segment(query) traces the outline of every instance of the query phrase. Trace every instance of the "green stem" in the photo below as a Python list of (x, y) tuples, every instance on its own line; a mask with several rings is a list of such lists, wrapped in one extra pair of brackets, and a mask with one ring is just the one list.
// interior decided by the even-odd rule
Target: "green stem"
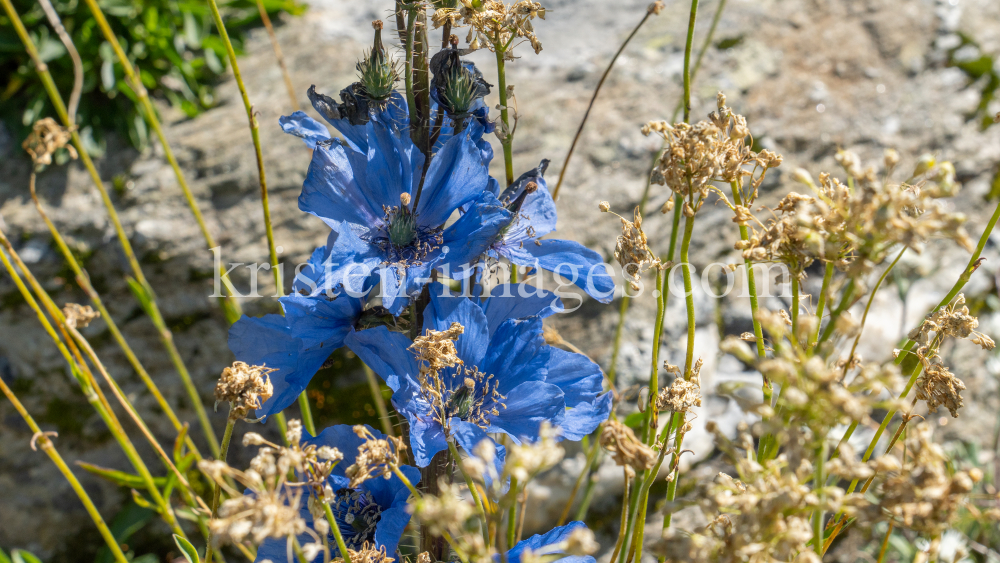
[[(139, 287), (145, 293), (146, 301), (142, 305), (156, 327), (160, 337), (187, 391), (202, 425), (205, 436), (214, 453), (218, 453), (218, 443), (205, 411), (199, 395), (191, 382), (189, 374), (172, 339), (172, 334), (166, 326), (156, 302), (155, 294), (144, 275), (108, 193), (78, 134), (73, 127), (73, 123), (45, 63), (41, 60), (36, 47), (16, 12), (10, 0), (0, 0), (13, 24), (16, 31), (33, 61), (37, 72), (52, 103), (65, 126), (70, 129), (71, 138), (82, 162), (89, 173), (100, 194), (116, 233), (117, 238), (129, 263)], [(224, 278), (227, 284), (229, 278)]]
[[(139, 376), (168, 418), (175, 429), (179, 433), (184, 429), (179, 419), (129, 345), (122, 334), (112, 316), (91, 283), (89, 275), (78, 262), (59, 231), (44, 209), (35, 191), (35, 173), (30, 175), (30, 192), (36, 208), (49, 230), (56, 244), (67, 263), (73, 271), (78, 285), (85, 293), (100, 313), (114, 339), (125, 355), (129, 363)], [(199, 460), (201, 456), (189, 435), (185, 435), (185, 443)]]
[[(100, 389), (83, 359), (74, 357), (58, 334), (8, 258), (6, 252), (0, 249), (0, 259), (25, 301), (34, 312), (43, 328), (53, 341), (64, 358), (88, 402), (101, 417), (130, 462), (139, 474), (154, 502), (160, 509), (162, 516), (175, 533), (185, 537), (170, 507), (156, 486), (150, 473)], [(16, 260), (20, 261), (5, 235), (0, 231), (0, 241)], [(49, 297), (43, 291), (39, 291), (40, 299)], [(67, 334), (66, 341), (76, 350)], [(59, 313), (53, 313), (53, 318), (59, 318)], [(29, 271), (25, 269), (25, 274), (30, 275)], [(49, 307), (55, 307), (50, 302)]]
[(323, 502), (324, 511), (331, 530), (333, 534), (338, 548), (345, 563), (351, 563), (351, 557), (337, 522), (328, 503)]
[(309, 402), (308, 401), (308, 390), (304, 390), (298, 397), (298, 404), (299, 404), (303, 427), (310, 435), (315, 436), (317, 435), (313, 418)]
[(608, 561), (613, 563), (618, 559), (618, 555), (621, 551), (628, 529), (628, 511), (629, 505), (628, 500), (630, 496), (630, 484), (631, 480), (628, 476), (628, 467), (625, 468), (624, 489), (622, 504), (622, 509), (619, 532), (615, 547)]
[[(209, 249), (217, 248), (217, 245), (206, 224), (178, 162), (163, 132), (162, 127), (145, 88), (111, 28), (96, 0), (85, 0), (106, 40), (111, 46), (127, 77), (127, 83), (133, 90), (142, 107), (144, 118), (154, 131), (164, 151), (164, 155), (171, 167), (182, 191)], [(227, 283), (227, 289), (231, 292), (226, 300), (234, 318), (229, 319), (231, 324), (240, 316), (240, 306), (232, 294), (231, 284)], [(228, 282), (228, 276), (220, 265), (220, 276)], [(239, 81), (238, 69), (234, 65), (234, 70)], [(228, 45), (228, 37), (224, 37)]]
[(505, 187), (510, 185), (514, 182), (512, 147), (512, 142), (513, 132), (510, 127), (509, 118), (506, 77), (504, 55), (507, 52), (503, 45), (496, 44), (494, 48), (496, 56), (498, 75), (500, 104), (501, 110), (501, 120), (503, 124), (504, 137), (501, 141), (504, 156), (506, 180)]
[(585, 521), (589, 507), (596, 489), (597, 480), (596, 475), (600, 466), (601, 458), (601, 450), (598, 446), (597, 454), (588, 471), (587, 482), (584, 492), (583, 498), (574, 516), (574, 520), (581, 521)]
[(825, 266), (825, 271), (823, 280), (818, 299), (816, 314), (816, 325), (810, 338), (807, 350), (812, 351), (817, 342), (818, 337), (827, 300), (827, 296), (834, 271), (834, 262), (828, 261)]
[(825, 342), (833, 333), (836, 323), (837, 318), (851, 305), (856, 285), (854, 279), (851, 279), (845, 288), (840, 302), (836, 308), (831, 311), (830, 318), (820, 337), (817, 342), (817, 344)]
[(395, 436), (393, 427), (381, 389), (381, 387), (375, 374), (367, 364), (362, 364), (363, 369), (377, 410), (382, 428), (384, 433), (389, 436)]
[[(792, 299), (791, 308), (791, 316), (792, 324), (791, 331), (792, 335), (797, 335), (799, 311), (800, 305), (800, 283), (797, 271), (790, 271)], [(798, 270), (797, 266), (794, 270)]]
[(414, 29), (416, 18), (416, 10), (410, 7), (407, 11), (407, 26), (405, 31), (404, 46), (404, 81), (409, 117), (410, 127), (414, 127), (419, 121), (417, 114), (413, 80), (413, 55)]
[[(727, 0), (720, 0), (720, 1), (715, 11), (708, 31), (701, 46), (690, 74), (692, 83), (699, 71), (705, 54), (710, 46), (724, 9), (726, 5)], [(675, 122), (684, 105), (683, 100), (679, 100), (672, 114), (671, 122)]]
[[(762, 330), (759, 319), (759, 299), (756, 287), (755, 274), (752, 268), (752, 262), (748, 259), (744, 259), (744, 264), (746, 268), (753, 327), (758, 358), (763, 361), (766, 356)], [(743, 202), (738, 181), (730, 183), (735, 205), (742, 206)], [(747, 242), (750, 240), (748, 226), (739, 224), (740, 239)], [(764, 384), (764, 391), (766, 402), (769, 402), (771, 391), (770, 383), (765, 377)]]
[(854, 357), (855, 352), (859, 344), (867, 318), (876, 294), (881, 285), (908, 248), (904, 246), (893, 261), (882, 274), (871, 291), (858, 329), (858, 333), (854, 341), (846, 362), (844, 368), (845, 374)]
[[(980, 257), (1000, 217), (1000, 201), (996, 207), (965, 269), (949, 292), (928, 315), (938, 310), (952, 302), (968, 282), (981, 263)], [(912, 355), (906, 353), (915, 345), (914, 341), (908, 339), (895, 362), (898, 366), (906, 360), (904, 368), (917, 360), (908, 357)]]
[(658, 355), (665, 317), (666, 301), (666, 285), (665, 281), (667, 270), (663, 268), (657, 268), (656, 288), (657, 293), (657, 312), (654, 321), (654, 332), (651, 370), (649, 384), (649, 395), (644, 424), (643, 433), (647, 445), (651, 445), (655, 439), (656, 401), (659, 390), (659, 383), (658, 378), (659, 366)]
[(603, 430), (603, 423), (597, 429), (593, 435), (593, 442), (587, 455), (585, 463), (575, 482), (558, 521), (556, 527), (564, 525), (568, 519), (569, 513), (573, 505), (584, 478), (588, 475), (591, 467), (594, 463), (599, 449), (599, 438)]
[[(484, 540), (489, 546), (488, 520), (484, 505), (477, 488), (471, 477), (464, 468), (458, 451), (452, 440), (448, 440), (448, 444), (449, 450), (464, 479), (476, 506), (482, 521), (482, 529)], [(512, 490), (516, 490), (513, 486), (515, 480), (512, 480)]]
[(680, 255), (685, 293), (685, 300), (688, 331), (684, 373), (685, 380), (689, 380), (692, 375), (696, 322), (694, 305), (692, 275), (689, 260), (689, 250), (694, 224), (694, 216), (685, 217), (685, 227), (680, 251)]
[(619, 309), (619, 319), (615, 331), (613, 339), (612, 357), (611, 357), (609, 370), (607, 375), (610, 389), (615, 389), (617, 360), (618, 360), (622, 335), (627, 313), (631, 299), (626, 290), (622, 290), (624, 291)]
[(518, 488), (518, 483), (516, 478), (512, 476), (510, 486), (510, 492), (508, 493), (513, 500), (508, 509), (507, 520), (506, 541), (508, 546), (512, 546), (515, 545), (516, 531), (516, 500)]
[[(814, 492), (818, 495), (821, 505), (824, 499), (824, 495), (822, 491), (825, 482), (824, 471), (824, 465), (827, 454), (827, 445), (824, 437), (816, 459), (816, 463), (814, 481)], [(816, 555), (822, 560), (824, 549), (823, 524), (823, 511), (821, 507), (814, 510), (813, 521), (813, 544)]]
[(48, 456), (57, 467), (81, 501), (115, 559), (119, 563), (128, 563), (128, 559), (124, 555), (118, 542), (113, 535), (86, 491), (67, 465), (48, 437), (40, 428), (6, 383), (0, 377), (0, 389), (25, 421), (34, 434), (34, 440)]
[[(233, 415), (231, 406), (227, 423), (222, 440), (220, 459), (224, 464), (228, 458), (228, 451), (236, 419)], [(212, 519), (216, 518), (221, 495), (221, 483), (216, 483), (214, 489), (211, 510), (211, 515)], [(211, 559), (213, 548), (211, 535), (207, 543), (205, 558), (205, 563), (211, 563)]]
[(684, 97), (684, 121), (689, 123), (691, 106), (690, 102), (691, 94), (691, 73), (690, 69), (692, 45), (698, 7), (698, 0), (692, 0), (691, 5), (686, 39), (684, 59), (684, 75), (683, 79)]

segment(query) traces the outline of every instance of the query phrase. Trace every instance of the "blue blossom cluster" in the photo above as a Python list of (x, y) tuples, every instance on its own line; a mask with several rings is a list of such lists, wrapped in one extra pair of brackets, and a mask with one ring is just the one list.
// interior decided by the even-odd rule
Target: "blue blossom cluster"
[[(274, 393), (256, 413), (263, 419), (290, 406), (337, 349), (346, 346), (378, 374), (392, 391), (392, 405), (405, 421), (414, 464), (425, 468), (450, 442), (470, 453), (479, 442), (505, 435), (515, 443), (537, 440), (543, 423), (560, 428), (562, 439), (581, 440), (608, 417), (613, 403), (598, 366), (584, 356), (545, 344), (542, 319), (564, 309), (558, 296), (527, 284), (506, 283), (487, 288), (486, 272), (502, 259), (535, 270), (547, 270), (568, 278), (597, 301), (610, 302), (615, 286), (599, 254), (575, 242), (544, 238), (556, 228), (556, 209), (544, 178), (547, 160), (503, 189), (488, 171), (494, 153), (483, 136), (494, 129), (482, 98), (489, 86), (478, 88), (479, 99), (463, 113), (448, 112), (427, 155), (412, 140), (407, 101), (396, 91), (383, 102), (367, 99), (357, 83), (341, 92), (341, 102), (310, 89), (314, 109), (343, 136), (331, 137), (327, 127), (300, 111), (279, 120), (284, 131), (302, 138), (314, 152), (299, 200), (300, 209), (321, 219), (332, 229), (325, 245), (317, 249), (293, 281), (293, 293), (279, 300), (285, 314), (241, 318), (230, 330), (229, 345), (238, 360), (271, 368)], [(410, 515), (403, 509), (409, 492), (396, 480), (373, 479), (358, 489), (349, 489), (342, 473), (330, 476), (336, 495), (334, 510), (349, 548), (369, 542), (393, 554)], [(415, 341), (447, 333), (454, 353), (441, 367), (416, 352)], [(356, 454), (359, 440), (347, 426), (325, 429), (314, 441), (339, 448), (349, 457)], [(482, 80), (472, 63), (439, 60), (433, 69), (460, 68)], [(446, 77), (435, 75), (433, 109), (444, 105)], [(508, 562), (524, 549), (547, 539), (534, 537), (512, 548)], [(264, 544), (259, 553), (277, 561), (277, 545)], [(405, 467), (416, 484), (420, 471)], [(502, 463), (504, 447), (494, 442)]]

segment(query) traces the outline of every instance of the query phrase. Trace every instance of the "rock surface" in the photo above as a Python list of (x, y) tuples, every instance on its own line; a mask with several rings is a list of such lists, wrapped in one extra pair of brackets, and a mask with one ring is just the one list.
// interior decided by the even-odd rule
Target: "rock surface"
[[(716, 91), (725, 90), (730, 106), (746, 116), (757, 142), (784, 155), (784, 164), (770, 180), (760, 203), (771, 204), (791, 186), (786, 174), (800, 165), (814, 173), (838, 170), (832, 158), (839, 146), (857, 151), (865, 162), (880, 161), (884, 147), (897, 148), (905, 171), (924, 152), (955, 162), (964, 188), (952, 205), (969, 215), (969, 233), (977, 239), (993, 208), (984, 202), (1000, 157), (1000, 126), (983, 130), (968, 115), (979, 103), (979, 84), (947, 62), (962, 33), (974, 38), (983, 54), (1000, 55), (1000, 4), (990, 0), (730, 0), (694, 83), (691, 116), (698, 118), (714, 108)], [(620, 223), (596, 210), (600, 199), (624, 215), (641, 201), (649, 162), (660, 143), (638, 132), (643, 122), (670, 117), (679, 100), (688, 4), (675, 0), (637, 34), (605, 84), (568, 171), (559, 202), (559, 236), (580, 241), (611, 258)], [(217, 376), (231, 361), (219, 300), (212, 299), (212, 258), (158, 146), (142, 154), (114, 145), (98, 164), (116, 205), (202, 397), (208, 399)], [(515, 142), (515, 167), (519, 172), (551, 157), (550, 186), (606, 63), (644, 12), (647, 1), (552, 0), (546, 20), (535, 27), (546, 49), (536, 57), (525, 44), (508, 67), (520, 117)], [(226, 262), (265, 263), (267, 256), (254, 155), (235, 82), (219, 85), (219, 106), (190, 121), (163, 107), (167, 134)], [(62, 360), (5, 273), (0, 276), (0, 377), (13, 386), (44, 428), (60, 431), (56, 445), (65, 458), (126, 470), (127, 461), (79, 393)], [(81, 257), (114, 316), (157, 383), (186, 420), (195, 420), (169, 359), (126, 284), (127, 267), (98, 196), (81, 165), (48, 169), (37, 184), (49, 213)], [(30, 432), (6, 400), (0, 406), (0, 547), (24, 547), (52, 561), (76, 560), (69, 540), (90, 524), (75, 496), (46, 457), (29, 449)], [(327, 228), (295, 205), (310, 155), (298, 139), (281, 133), (276, 119), (291, 110), (266, 34), (253, 35), (240, 62), (260, 122), (275, 233), (288, 272), (326, 238)], [(332, 93), (353, 81), (354, 64), (369, 41), (371, 19), (388, 19), (389, 2), (314, 0), (306, 16), (284, 21), (277, 31), (303, 105), (308, 84)], [(84, 302), (27, 196), (28, 163), (6, 133), (0, 135), (0, 214), (5, 232), (57, 302)], [(866, 359), (887, 358), (900, 335), (946, 292), (967, 260), (965, 252), (942, 242), (906, 262), (916, 278), (904, 306), (894, 288), (879, 292), (860, 352)], [(646, 384), (653, 345), (669, 363), (682, 363), (686, 328), (682, 298), (671, 297), (662, 342), (651, 342), (655, 302), (647, 291), (628, 311), (617, 370), (621, 388)], [(702, 382), (707, 393), (726, 380), (756, 386), (757, 376), (715, 350), (720, 335), (748, 331), (749, 309), (745, 298), (717, 299), (697, 288), (697, 352), (707, 361)], [(968, 345), (949, 351), (969, 388), (964, 414), (938, 433), (944, 438), (994, 435), (998, 365)], [(619, 306), (586, 301), (577, 312), (550, 320), (560, 333), (608, 369)], [(106, 364), (166, 444), (173, 431), (98, 320), (86, 331)], [(699, 272), (710, 264), (737, 261), (731, 245), (738, 234), (725, 206), (709, 204), (699, 216), (691, 254)], [(583, 465), (583, 453), (571, 445), (563, 467), (534, 486), (526, 531), (549, 526), (561, 510), (568, 489)], [(731, 430), (744, 416), (731, 399), (718, 395), (707, 398), (689, 442), (699, 460), (712, 449), (703, 424), (710, 419)], [(94, 500), (110, 519), (127, 498), (127, 492), (77, 471)], [(655, 212), (667, 195), (654, 185), (645, 226), (656, 252), (666, 251), (670, 220)], [(617, 506), (621, 477), (613, 466), (602, 467), (592, 509), (603, 513)], [(989, 259), (966, 289), (966, 295), (996, 294), (997, 240), (994, 236), (983, 255)], [(275, 309), (273, 297), (244, 299), (244, 311), (256, 316)], [(717, 2), (705, 2), (700, 13), (695, 45), (701, 44)], [(497, 83), (489, 52), (473, 54), (490, 82)], [(274, 293), (269, 273), (259, 272), (259, 295)], [(982, 330), (996, 336), (1000, 318), (984, 314)], [(251, 286), (247, 268), (235, 273), (242, 292)], [(364, 380), (354, 369), (342, 381), (353, 385)], [(248, 454), (237, 446), (233, 464), (245, 463)], [(226, 415), (219, 411), (212, 420), (221, 434)], [(805, 288), (815, 292), (819, 279), (813, 274)], [(788, 307), (780, 298), (770, 298), (771, 307)], [(501, 159), (494, 161), (494, 175), (501, 175)]]

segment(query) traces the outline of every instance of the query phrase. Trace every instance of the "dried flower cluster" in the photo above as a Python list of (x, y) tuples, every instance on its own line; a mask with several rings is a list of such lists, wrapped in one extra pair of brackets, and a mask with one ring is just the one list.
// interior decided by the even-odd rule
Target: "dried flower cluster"
[(82, 305), (75, 303), (67, 303), (62, 310), (64, 317), (65, 315), (67, 325), (76, 328), (82, 328), (86, 327), (94, 320), (100, 317), (100, 313), (96, 311), (89, 305)]
[[(660, 265), (659, 259), (653, 254), (648, 245), (648, 239), (641, 227), (642, 219), (638, 206), (634, 210), (633, 222), (615, 213), (622, 222), (622, 233), (617, 240), (615, 250), (615, 257), (623, 271), (623, 275), (629, 283), (631, 288), (637, 292), (640, 288), (639, 283), (642, 273), (649, 269)], [(601, 212), (610, 212), (610, 205), (602, 200), (600, 207)]]
[(658, 411), (681, 412), (691, 412), (694, 407), (700, 407), (702, 403), (700, 376), (701, 360), (699, 359), (690, 379), (686, 380), (681, 377), (676, 377), (670, 386), (661, 390), (656, 399), (655, 405)]
[(236, 361), (231, 366), (224, 369), (215, 389), (216, 405), (220, 402), (230, 402), (230, 416), (242, 419), (247, 418), (253, 410), (261, 408), (262, 404), (272, 396), (273, 388), (268, 375), (276, 370), (261, 366), (252, 366), (240, 361)]
[(637, 438), (631, 428), (616, 420), (607, 420), (600, 438), (600, 445), (606, 450), (610, 452), (616, 464), (640, 472), (650, 468), (655, 464), (657, 457), (656, 452)]
[[(747, 260), (781, 262), (789, 264), (797, 275), (814, 260), (832, 261), (851, 276), (867, 273), (873, 266), (882, 262), (893, 247), (902, 244), (920, 253), (927, 239), (948, 237), (970, 251), (971, 244), (962, 226), (966, 218), (963, 214), (948, 212), (938, 198), (953, 195), (956, 190), (950, 175), (941, 173), (951, 165), (945, 162), (932, 166), (903, 183), (881, 183), (872, 169), (859, 176), (853, 176), (854, 188), (825, 173), (820, 175), (818, 186), (805, 171), (797, 171), (796, 177), (814, 191), (813, 196), (792, 192), (785, 196), (775, 209), (776, 215), (765, 223), (753, 217), (745, 217), (740, 220), (751, 226), (752, 232), (749, 241), (739, 241), (735, 246)], [(841, 157), (842, 161), (848, 162), (857, 158)], [(848, 164), (851, 170), (858, 165)]]
[(446, 538), (451, 545), (462, 552), (466, 559), (476, 563), (488, 563), (495, 554), (493, 548), (488, 546), (478, 532), (479, 525), (474, 517), (476, 513), (475, 507), (462, 496), (462, 489), (459, 485), (448, 483), (443, 477), (439, 482), (437, 495), (425, 494), (407, 507), (416, 519), (432, 537)]
[(524, 442), (520, 444), (515, 444), (509, 447), (506, 459), (505, 471), (521, 483), (525, 483), (541, 472), (553, 467), (563, 459), (564, 450), (557, 442), (559, 431), (545, 421), (540, 431), (540, 439), (534, 442)]
[(390, 478), (393, 473), (392, 468), (400, 466), (400, 454), (405, 448), (405, 442), (400, 438), (389, 436), (384, 439), (377, 439), (364, 425), (357, 425), (353, 428), (356, 435), (366, 441), (359, 448), (355, 463), (347, 468), (346, 474), (350, 479), (350, 488), (356, 488), (365, 481), (375, 477)]
[(467, 40), (471, 49), (476, 50), (484, 47), (494, 52), (501, 51), (506, 59), (513, 60), (512, 50), (516, 40), (527, 40), (537, 55), (542, 49), (541, 41), (536, 37), (531, 21), (536, 18), (545, 20), (546, 10), (539, 2), (524, 0), (509, 5), (499, 0), (487, 0), (480, 2), (469, 0), (462, 0), (463, 7), (456, 9), (445, 8), (436, 10), (433, 16), (433, 25), (438, 28), (448, 22), (456, 26), (459, 20), (470, 28)]
[(75, 149), (70, 143), (72, 137), (69, 131), (57, 123), (54, 119), (46, 117), (35, 122), (33, 126), (32, 131), (22, 144), (23, 148), (29, 153), (35, 166), (43, 166), (51, 164), (53, 155), (60, 149), (65, 148), (68, 152), (71, 158), (76, 159), (78, 156)]

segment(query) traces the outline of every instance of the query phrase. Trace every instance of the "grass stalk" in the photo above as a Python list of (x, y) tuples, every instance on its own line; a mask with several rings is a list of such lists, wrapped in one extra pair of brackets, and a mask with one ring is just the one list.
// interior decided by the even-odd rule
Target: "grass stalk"
[(590, 468), (595, 462), (599, 448), (599, 438), (603, 430), (603, 422), (597, 429), (593, 435), (593, 441), (587, 454), (585, 463), (573, 486), (556, 526), (561, 526), (565, 524), (580, 488), (584, 479), (589, 473)]
[(661, 340), (667, 300), (666, 293), (666, 286), (667, 268), (657, 266), (656, 275), (656, 287), (657, 311), (654, 320), (654, 327), (651, 369), (649, 381), (649, 395), (646, 410), (643, 431), (644, 442), (648, 445), (652, 445), (655, 440), (656, 434), (657, 412), (656, 403), (659, 386), (658, 376), (659, 372), (659, 351)]
[(817, 303), (816, 314), (817, 322), (809, 341), (808, 350), (812, 351), (817, 342), (827, 300), (829, 289), (834, 271), (834, 262), (826, 261), (824, 276)]
[[(138, 100), (145, 119), (156, 135), (164, 151), (164, 155), (171, 167), (188, 205), (206, 242), (208, 249), (217, 248), (216, 243), (204, 220), (203, 216), (170, 145), (165, 136), (161, 124), (147, 92), (128, 57), (110, 26), (97, 0), (85, 0), (97, 24), (108, 43), (112, 48), (126, 76), (126, 82), (133, 90)], [(227, 306), (227, 317), (231, 323), (239, 318), (240, 306), (234, 296), (234, 290), (231, 283), (225, 283), (229, 294), (226, 300)], [(229, 281), (224, 269), (220, 264), (220, 275), (223, 280)]]
[[(222, 439), (221, 452), (219, 460), (223, 462), (227, 462), (229, 448), (235, 424), (237, 417), (235, 417), (231, 406), (226, 427)], [(211, 515), (212, 519), (216, 518), (221, 495), (222, 487), (220, 483), (215, 483), (211, 508)], [(213, 550), (212, 540), (211, 535), (208, 539), (205, 556), (205, 563), (211, 563)]]
[[(201, 400), (173, 340), (172, 333), (166, 325), (156, 303), (155, 294), (144, 275), (108, 193), (92, 160), (86, 151), (78, 134), (73, 127), (74, 123), (70, 116), (47, 67), (40, 57), (36, 47), (15, 10), (10, 0), (0, 0), (17, 33), (33, 62), (45, 89), (63, 124), (70, 129), (71, 138), (82, 162), (89, 173), (100, 194), (121, 246), (135, 278), (131, 288), (142, 292), (140, 299), (144, 309), (157, 329), (160, 338), (168, 352), (196, 411), (207, 441), (214, 454), (218, 452), (218, 443)], [(232, 286), (225, 277), (226, 286)]]
[(33, 418), (6, 383), (0, 377), (0, 389), (17, 411), (33, 432), (32, 449), (35, 449), (35, 443), (45, 452), (68, 482), (84, 506), (112, 554), (117, 563), (128, 563), (128, 559), (124, 555), (119, 544), (84, 488), (60, 455), (46, 433), (42, 431)]
[(362, 364), (363, 369), (378, 413), (381, 426), (384, 433), (389, 436), (395, 435), (391, 419), (390, 419), (386, 403), (382, 393), (380, 384), (373, 370), (365, 364)]
[(581, 121), (562, 165), (557, 183), (552, 193), (552, 198), (556, 201), (567, 170), (569, 162), (573, 154), (592, 109), (602, 87), (620, 55), (647, 20), (655, 13), (654, 8), (655, 4), (651, 4), (642, 18), (620, 46), (612, 58), (602, 75), (595, 88), (583, 117)]
[(683, 112), (684, 118), (684, 122), (690, 122), (691, 99), (691, 55), (694, 31), (696, 22), (699, 0), (692, 0), (691, 5), (685, 46), (683, 87), (684, 89), (684, 107)]
[(257, 0), (256, 4), (263, 24), (267, 32), (282, 75), (293, 111), (299, 111), (301, 107), (298, 101), (293, 83), (285, 61), (281, 47), (266, 8), (262, 0)]
[[(170, 507), (156, 486), (148, 469), (128, 437), (86, 365), (75, 348), (72, 354), (67, 346), (73, 344), (67, 336), (65, 344), (54, 328), (7, 256), (7, 252), (16, 255), (6, 236), (0, 231), (0, 240), (6, 251), (0, 249), (0, 259), (19, 291), (63, 356), (87, 401), (101, 417), (130, 462), (139, 474), (155, 504), (159, 507), (161, 515), (175, 533), (184, 536)], [(24, 270), (27, 276), (30, 272)]]
[[(73, 271), (78, 285), (87, 295), (90, 300), (99, 311), (114, 339), (125, 355), (128, 361), (157, 402), (159, 406), (179, 434), (183, 431), (183, 426), (175, 413), (124, 337), (113, 318), (100, 297), (90, 282), (89, 274), (83, 269), (70, 249), (58, 229), (45, 211), (35, 190), (35, 181), (36, 175), (32, 173), (29, 180), (29, 189), (36, 209), (48, 228), (66, 262)], [(200, 454), (190, 436), (185, 435), (185, 442), (188, 447), (200, 459)]]

